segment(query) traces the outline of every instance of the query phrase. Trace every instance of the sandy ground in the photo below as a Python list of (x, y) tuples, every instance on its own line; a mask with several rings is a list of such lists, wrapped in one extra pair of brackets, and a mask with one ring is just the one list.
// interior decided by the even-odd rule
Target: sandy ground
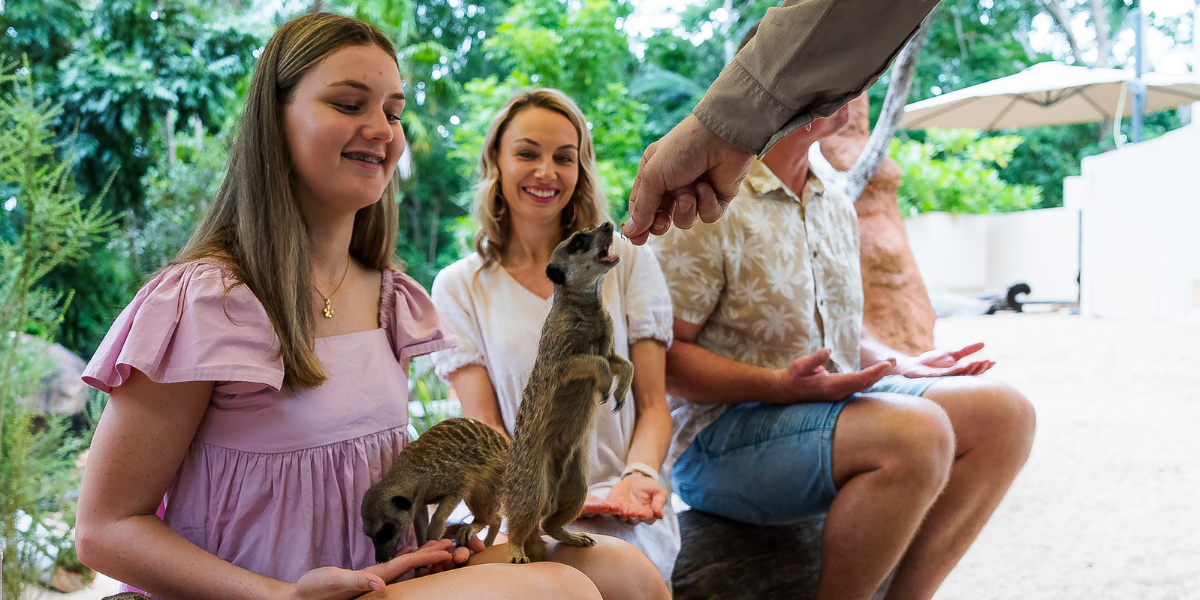
[(983, 353), (998, 362), (990, 375), (1011, 383), (1029, 397), (1038, 411), (1038, 430), (1031, 457), (995, 516), (935, 597), (939, 600), (1175, 600), (1200, 598), (1200, 382), (1200, 325), (1151, 321), (1102, 320), (1068, 316), (1013, 314), (941, 320), (934, 333), (940, 347), (980, 340), (988, 344)]
[[(1200, 365), (1200, 324), (1091, 319), (1059, 314), (1007, 314), (986, 317), (940, 319), (934, 335), (941, 348), (981, 340), (988, 344), (981, 354), (998, 362), (990, 375), (1009, 382), (1029, 397), (1038, 410), (1038, 432), (1030, 460), (992, 520), (934, 599), (940, 600), (1200, 600)], [(116, 591), (115, 583), (102, 578), (86, 590), (69, 595), (46, 593), (45, 599), (93, 600)]]

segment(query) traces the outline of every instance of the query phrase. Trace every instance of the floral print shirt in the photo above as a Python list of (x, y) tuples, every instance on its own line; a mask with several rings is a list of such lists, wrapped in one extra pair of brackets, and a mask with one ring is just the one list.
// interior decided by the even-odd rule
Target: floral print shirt
[[(827, 187), (811, 172), (799, 196), (787, 187), (762, 161), (754, 160), (740, 190), (721, 219), (711, 225), (698, 222), (689, 230), (674, 228), (652, 242), (670, 288), (675, 318), (701, 326), (694, 343), (718, 356), (766, 368), (785, 369), (794, 359), (829, 347), (832, 356), (826, 367), (832, 372), (847, 372), (859, 369), (859, 340), (863, 309), (858, 222), (854, 204), (844, 193)], [(676, 435), (667, 461), (672, 462), (686, 449), (698, 432), (717, 418), (729, 405), (690, 403), (684, 398), (669, 397)]]

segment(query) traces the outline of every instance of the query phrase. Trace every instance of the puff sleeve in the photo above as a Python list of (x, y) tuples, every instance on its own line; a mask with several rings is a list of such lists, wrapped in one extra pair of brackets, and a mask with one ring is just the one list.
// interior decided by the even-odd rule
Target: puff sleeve
[(483, 336), (470, 287), (472, 283), (472, 270), (469, 259), (463, 259), (442, 270), (435, 279), (433, 286), (433, 301), (440, 313), (444, 315), (453, 328), (458, 338), (458, 344), (454, 349), (436, 352), (432, 356), (436, 374), (447, 382), (451, 373), (467, 365), (473, 364), (486, 365), (486, 361), (482, 351)]
[(126, 381), (134, 368), (159, 384), (192, 381), (265, 385), (277, 390), (283, 385), (284, 367), (278, 355), (279, 341), (263, 306), (246, 286), (237, 284), (221, 265), (206, 260), (171, 266), (148, 282), (116, 319), (82, 376), (84, 383), (108, 393)]
[(673, 315), (670, 293), (659, 262), (650, 247), (634, 245), (623, 238), (619, 238), (621, 260), (627, 263), (627, 276), (623, 286), (625, 317), (630, 344), (643, 339), (653, 339), (664, 343), (669, 348), (673, 338)]
[(381, 312), (381, 325), (387, 332), (398, 362), (437, 351), (455, 347), (457, 340), (452, 329), (439, 314), (431, 299), (422, 286), (410, 277), (393, 270), (385, 270)]

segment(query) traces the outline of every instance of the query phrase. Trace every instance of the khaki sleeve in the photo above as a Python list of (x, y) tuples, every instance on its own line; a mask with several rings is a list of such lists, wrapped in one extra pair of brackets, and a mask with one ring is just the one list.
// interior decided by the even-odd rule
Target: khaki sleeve
[(768, 9), (754, 38), (725, 68), (692, 112), (705, 126), (741, 150), (762, 156), (779, 140), (818, 117), (829, 115), (874, 83), (918, 29), (923, 18), (937, 6), (937, 0), (789, 0), (781, 7)]

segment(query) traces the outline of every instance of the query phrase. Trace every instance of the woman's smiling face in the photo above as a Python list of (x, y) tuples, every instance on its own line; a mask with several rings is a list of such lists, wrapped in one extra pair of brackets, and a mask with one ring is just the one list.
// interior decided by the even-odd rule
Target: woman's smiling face
[(399, 116), (406, 103), (396, 61), (377, 45), (346, 47), (330, 55), (317, 67), (302, 78), (283, 113), (283, 126), (292, 163), (295, 196), (309, 217), (356, 211), (377, 201), (392, 178), (398, 161), (406, 147)]
[(579, 135), (569, 118), (557, 112), (540, 108), (529, 108), (512, 117), (500, 138), (497, 158), (500, 174), (501, 191), (512, 218), (530, 221), (542, 221), (553, 220), (557, 224), (562, 211), (570, 201), (579, 177)]

